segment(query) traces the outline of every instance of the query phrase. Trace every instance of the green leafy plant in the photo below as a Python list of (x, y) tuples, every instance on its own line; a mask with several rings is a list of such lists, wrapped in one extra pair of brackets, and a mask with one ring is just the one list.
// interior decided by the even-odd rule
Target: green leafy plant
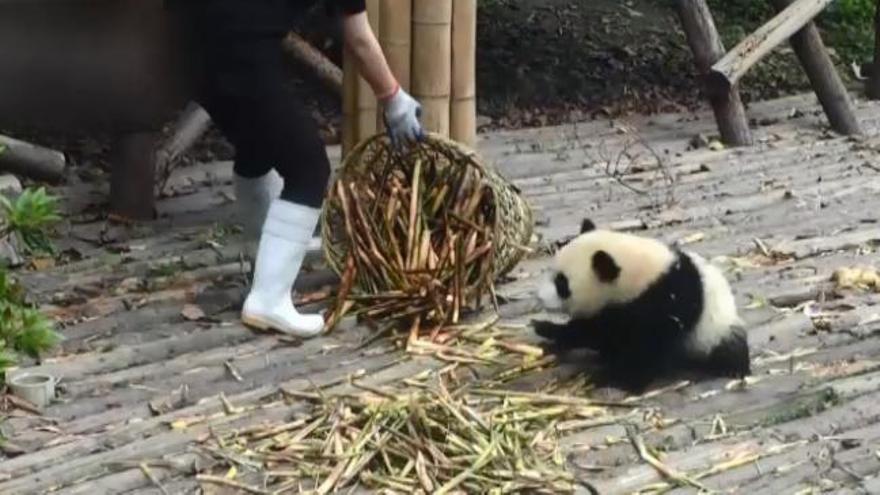
[(61, 337), (55, 330), (53, 323), (50, 319), (37, 310), (29, 306), (25, 301), (23, 288), (13, 280), (5, 268), (0, 267), (0, 373), (17, 361), (18, 354), (23, 354), (37, 359), (42, 352), (48, 351), (60, 341)]
[(58, 198), (47, 193), (43, 187), (36, 189), (27, 189), (13, 201), (0, 194), (0, 210), (3, 218), (0, 222), (0, 237), (11, 235), (15, 236), (19, 242), (21, 248), (28, 254), (45, 253), (50, 254), (54, 253), (54, 247), (48, 233), (50, 229), (60, 218), (58, 211)]

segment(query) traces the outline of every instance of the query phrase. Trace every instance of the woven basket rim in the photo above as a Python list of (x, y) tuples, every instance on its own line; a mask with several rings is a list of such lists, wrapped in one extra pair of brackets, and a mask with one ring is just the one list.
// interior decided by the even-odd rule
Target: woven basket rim
[[(426, 132), (422, 141), (415, 146), (426, 147), (444, 154), (454, 154), (473, 167), (482, 175), (482, 180), (490, 180), (490, 174), (505, 180), (494, 166), (483, 161), (476, 150), (460, 142), (435, 132)], [(349, 175), (347, 171), (353, 171), (353, 175), (357, 175), (357, 166), (365, 150), (379, 141), (383, 141), (382, 146), (388, 147), (392, 146), (385, 132), (375, 134), (361, 141), (352, 148), (343, 159), (339, 167), (336, 177), (331, 181), (330, 188), (335, 187), (338, 181)], [(336, 259), (336, 253), (332, 253), (332, 248), (337, 246), (330, 242), (331, 231), (329, 215), (331, 206), (331, 202), (325, 202), (321, 217), (321, 227), (322, 249), (326, 261), (337, 275), (342, 276), (345, 270), (346, 259)], [(491, 227), (497, 232), (503, 222), (500, 214), (497, 211)]]

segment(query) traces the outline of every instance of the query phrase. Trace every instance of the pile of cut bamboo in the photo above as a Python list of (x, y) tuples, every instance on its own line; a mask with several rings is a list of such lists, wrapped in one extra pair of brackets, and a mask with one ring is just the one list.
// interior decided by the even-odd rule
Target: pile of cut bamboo
[[(477, 0), (367, 0), (368, 14), (373, 29), (377, 34), (391, 68), (403, 88), (412, 94), (423, 106), (422, 122), (426, 130), (473, 147), (476, 139), (476, 122), (475, 77)], [(343, 154), (347, 154), (355, 145), (382, 130), (383, 124), (376, 100), (366, 81), (358, 75), (351, 56), (343, 56), (343, 111), (344, 115)]]
[(573, 493), (578, 484), (566, 467), (558, 439), (561, 433), (577, 431), (594, 423), (614, 420), (610, 409), (571, 395), (583, 392), (579, 385), (556, 391), (556, 395), (522, 393), (505, 390), (447, 390), (442, 382), (437, 385), (424, 384), (418, 389), (382, 389), (364, 386), (365, 393), (331, 397), (310, 393), (295, 393), (296, 400), (307, 399), (317, 404), (314, 413), (283, 424), (274, 424), (230, 434), (215, 440), (208, 450), (219, 453), (217, 461), (228, 466), (227, 476), (199, 476), (201, 480), (231, 483), (240, 466), (258, 472), (265, 488), (250, 487), (236, 483), (237, 487), (256, 493), (286, 493), (295, 491), (319, 494), (335, 493), (359, 486), (384, 493), (529, 493), (542, 494)]

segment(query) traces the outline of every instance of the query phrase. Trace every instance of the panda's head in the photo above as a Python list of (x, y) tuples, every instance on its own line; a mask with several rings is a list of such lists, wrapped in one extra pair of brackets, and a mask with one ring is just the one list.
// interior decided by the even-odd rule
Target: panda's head
[(610, 305), (624, 304), (635, 299), (666, 272), (676, 260), (676, 254), (665, 244), (656, 240), (630, 234), (598, 229), (591, 220), (585, 219), (581, 226), (580, 234), (559, 249), (553, 260), (549, 276), (539, 285), (538, 296), (546, 309), (562, 311), (570, 316), (591, 317)]

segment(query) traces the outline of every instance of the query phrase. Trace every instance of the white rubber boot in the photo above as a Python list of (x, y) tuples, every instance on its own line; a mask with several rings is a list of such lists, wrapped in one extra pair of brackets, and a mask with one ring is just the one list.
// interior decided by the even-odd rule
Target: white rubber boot
[(302, 338), (314, 337), (323, 331), (325, 321), (321, 315), (302, 315), (293, 306), (291, 290), (298, 274), (315, 227), (320, 217), (320, 210), (277, 199), (271, 203), (263, 228), (256, 259), (252, 289), (244, 304), (241, 318), (244, 324), (262, 330), (272, 329)]
[(277, 199), (280, 195), (284, 185), (284, 181), (274, 168), (266, 175), (255, 178), (247, 178), (234, 174), (234, 185), (239, 221), (243, 226), (245, 235), (248, 241), (255, 241), (259, 239), (262, 228), (265, 221), (267, 212), (273, 200)]

